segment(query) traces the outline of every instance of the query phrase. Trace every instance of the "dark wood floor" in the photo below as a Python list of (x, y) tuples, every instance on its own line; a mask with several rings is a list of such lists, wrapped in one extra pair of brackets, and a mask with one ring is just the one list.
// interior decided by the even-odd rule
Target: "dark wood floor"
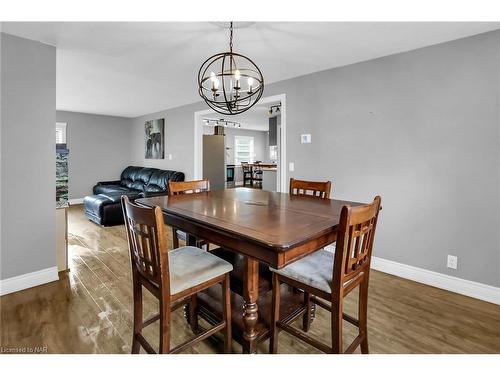
[[(44, 347), (51, 353), (130, 353), (132, 314), (132, 298), (127, 244), (123, 226), (102, 228), (85, 219), (81, 206), (73, 206), (69, 214), (69, 247), (71, 271), (56, 282), (0, 297), (0, 344), (3, 348)], [(500, 353), (500, 306), (484, 302), (374, 271), (371, 275), (369, 301), (369, 333), (370, 349), (372, 353)], [(315, 349), (295, 339), (283, 332), (280, 336), (279, 353), (318, 353)], [(192, 335), (183, 317), (182, 310), (176, 310), (173, 319), (173, 343), (177, 345)], [(325, 311), (318, 309), (317, 317), (312, 325), (311, 335), (323, 340), (328, 339), (329, 317)], [(221, 340), (206, 340), (188, 351), (190, 353), (215, 353), (222, 352)], [(154, 298), (145, 298), (145, 315), (151, 315), (157, 310), (157, 303)], [(157, 342), (158, 322), (146, 329), (146, 334), (152, 342)], [(354, 296), (347, 299), (346, 310), (355, 315), (356, 300)], [(346, 323), (345, 338), (352, 337), (353, 332)], [(267, 353), (267, 341), (259, 346), (259, 352)], [(235, 352), (240, 352), (241, 348), (236, 343), (232, 346)]]

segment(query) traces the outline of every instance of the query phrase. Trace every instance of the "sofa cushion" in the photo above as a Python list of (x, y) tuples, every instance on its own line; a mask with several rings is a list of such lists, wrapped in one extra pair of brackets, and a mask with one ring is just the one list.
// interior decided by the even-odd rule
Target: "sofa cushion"
[(123, 218), (121, 206), (121, 202), (115, 196), (95, 195), (84, 197), (85, 216), (89, 219), (100, 225), (104, 225), (105, 226), (121, 224), (123, 223)]
[(129, 166), (123, 171), (121, 175), (121, 185), (126, 187), (130, 189), (141, 190), (139, 191), (144, 191), (147, 183), (148, 183), (151, 176), (156, 169), (152, 168), (146, 168)]
[(124, 193), (131, 190), (121, 185), (117, 185), (111, 184), (107, 185), (103, 185), (97, 184), (99, 185), (95, 185), (93, 189), (93, 193), (94, 195), (101, 194), (113, 193), (122, 192)]
[(168, 192), (168, 180), (177, 181), (184, 181), (184, 174), (181, 172), (172, 171), (168, 170), (155, 170), (151, 175), (149, 180), (144, 190), (146, 193)]
[(130, 200), (134, 200), (138, 198), (142, 197), (143, 193), (139, 191), (135, 190), (129, 190), (124, 192), (120, 192), (104, 193), (99, 195), (106, 198), (111, 202), (114, 203), (120, 203), (121, 205), (121, 197), (122, 195), (126, 195)]
[(101, 216), (103, 206), (107, 204), (109, 204), (113, 203), (108, 197), (101, 195), (90, 195), (92, 196), (87, 196), (84, 198), (84, 202), (85, 212), (91, 214), (95, 216)]

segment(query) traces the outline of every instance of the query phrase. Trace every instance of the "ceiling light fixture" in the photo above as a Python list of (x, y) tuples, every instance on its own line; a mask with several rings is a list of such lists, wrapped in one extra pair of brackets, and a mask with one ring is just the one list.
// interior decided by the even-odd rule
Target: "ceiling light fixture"
[(240, 128), (242, 127), (241, 123), (233, 121), (230, 121), (222, 119), (211, 119), (207, 118), (202, 121), (207, 125), (220, 125), (225, 127), (229, 126), (233, 126), (235, 128)]
[(281, 110), (281, 101), (279, 104), (271, 106), (268, 112), (269, 115), (271, 116), (271, 115), (279, 113)]
[(201, 66), (198, 73), (199, 95), (203, 98), (210, 108), (221, 114), (232, 115), (244, 112), (253, 106), (261, 98), (264, 88), (264, 78), (259, 68), (252, 60), (245, 56), (233, 52), (233, 22), (230, 22), (229, 31), (230, 31), (229, 52), (219, 53), (208, 58)]

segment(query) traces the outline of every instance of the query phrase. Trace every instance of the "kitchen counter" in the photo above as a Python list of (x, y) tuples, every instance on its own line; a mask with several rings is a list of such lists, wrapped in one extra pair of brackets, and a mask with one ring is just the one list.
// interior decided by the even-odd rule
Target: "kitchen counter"
[(273, 167), (275, 168), (262, 168), (263, 173), (262, 178), (262, 189), (267, 191), (271, 191), (273, 192), (277, 191), (277, 167)]

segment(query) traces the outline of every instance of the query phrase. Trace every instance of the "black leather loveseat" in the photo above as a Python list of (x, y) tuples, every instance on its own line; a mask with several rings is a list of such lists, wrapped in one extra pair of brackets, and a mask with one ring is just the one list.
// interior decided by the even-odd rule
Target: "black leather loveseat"
[(180, 172), (153, 168), (147, 168), (135, 166), (129, 166), (121, 172), (120, 180), (99, 182), (93, 187), (93, 195), (84, 198), (85, 213), (88, 218), (98, 224), (106, 226), (121, 224), (123, 223), (123, 218), (120, 199), (122, 195), (126, 195), (132, 200), (139, 198), (168, 194), (168, 181), (184, 181), (184, 173)]

